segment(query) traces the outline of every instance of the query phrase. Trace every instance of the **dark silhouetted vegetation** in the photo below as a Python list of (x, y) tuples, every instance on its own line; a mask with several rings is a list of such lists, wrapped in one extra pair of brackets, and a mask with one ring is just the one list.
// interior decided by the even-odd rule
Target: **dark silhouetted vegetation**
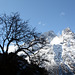
[[(0, 16), (0, 52), (1, 50), (0, 55), (0, 75), (47, 75), (47, 71), (43, 68), (41, 68), (37, 65), (32, 64), (32, 63), (30, 64), (27, 62), (23, 56), (18, 56), (18, 52), (24, 51), (23, 52), (26, 54), (25, 57), (28, 56), (29, 56), (30, 59), (30, 53), (34, 54), (35, 48), (31, 48), (36, 45), (37, 45), (36, 51), (37, 50), (43, 48), (43, 47), (45, 44), (45, 39), (40, 37), (40, 33), (37, 33), (35, 30), (35, 28), (30, 28), (28, 24), (28, 21), (24, 21), (21, 19), (19, 14), (17, 13), (13, 13), (9, 16), (8, 16), (5, 14)], [(14, 43), (15, 47), (16, 45), (17, 47), (16, 51), (12, 53), (13, 52), (9, 53), (9, 46), (12, 44), (10, 43)], [(40, 43), (40, 47), (39, 45)]]
[(0, 54), (0, 75), (47, 75), (47, 71), (43, 68), (37, 67), (39, 66), (34, 64), (30, 64), (21, 56), (15, 55), (15, 53), (8, 53), (10, 54), (5, 55), (7, 54)]

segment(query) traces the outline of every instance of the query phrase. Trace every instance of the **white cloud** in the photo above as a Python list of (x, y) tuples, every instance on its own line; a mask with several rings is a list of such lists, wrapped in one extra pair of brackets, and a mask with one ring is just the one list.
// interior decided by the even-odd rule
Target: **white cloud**
[(60, 15), (61, 16), (65, 16), (65, 12), (61, 12)]
[(45, 26), (45, 24), (41, 24), (44, 26)]
[[(18, 47), (13, 44), (15, 43), (11, 43), (8, 50), (8, 53), (13, 52), (15, 52), (16, 51)], [(5, 45), (4, 50), (6, 50), (6, 46)]]
[(17, 46), (11, 45), (9, 47), (8, 53), (13, 52), (15, 52), (17, 50)]
[(46, 24), (41, 22), (40, 20), (38, 23), (38, 25), (40, 25), (45, 26)]
[(41, 23), (41, 21), (37, 23), (40, 25)]

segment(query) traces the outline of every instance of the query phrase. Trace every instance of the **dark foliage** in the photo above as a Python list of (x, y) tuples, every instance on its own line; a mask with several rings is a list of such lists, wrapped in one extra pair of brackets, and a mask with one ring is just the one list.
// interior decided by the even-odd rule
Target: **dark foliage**
[(6, 54), (0, 54), (0, 75), (48, 75), (46, 70), (43, 68), (38, 67), (38, 66), (33, 64), (29, 64), (22, 56), (15, 55), (15, 53), (9, 53), (8, 55)]

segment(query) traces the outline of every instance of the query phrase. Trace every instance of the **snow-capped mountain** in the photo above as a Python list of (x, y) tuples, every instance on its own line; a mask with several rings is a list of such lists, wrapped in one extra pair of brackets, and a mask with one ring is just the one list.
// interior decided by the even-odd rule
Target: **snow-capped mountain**
[[(75, 73), (75, 33), (72, 32), (70, 28), (67, 28), (63, 30), (61, 35), (57, 36), (55, 35), (53, 31), (51, 32), (44, 33), (44, 34), (46, 37), (47, 41), (49, 41), (48, 45), (47, 43), (46, 45), (43, 49), (39, 50), (37, 54), (36, 53), (35, 58), (32, 56), (34, 63), (38, 64), (40, 67), (43, 67), (47, 69), (50, 74), (52, 73), (52, 75), (58, 75), (57, 72), (59, 72), (59, 75), (64, 75), (65, 74), (70, 75), (74, 75)], [(59, 70), (57, 71), (56, 69), (55, 71), (55, 67)]]
[(49, 32), (45, 32), (40, 36), (46, 38), (46, 39), (49, 44), (56, 35), (54, 32), (55, 31), (47, 31)]

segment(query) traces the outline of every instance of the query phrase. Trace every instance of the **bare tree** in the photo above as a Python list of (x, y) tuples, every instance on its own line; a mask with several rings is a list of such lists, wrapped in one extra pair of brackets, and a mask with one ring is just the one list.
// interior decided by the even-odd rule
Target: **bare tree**
[[(5, 14), (1, 16), (0, 17), (0, 44), (1, 52), (4, 53), (8, 54), (9, 47), (12, 42), (16, 43), (14, 44), (17, 45), (18, 48), (17, 49), (15, 53), (17, 54), (17, 53), (21, 51), (25, 52), (29, 57), (29, 54), (25, 51), (27, 50), (31, 52), (32, 54), (33, 52), (32, 53), (33, 49), (32, 51), (33, 48), (31, 48), (35, 45), (39, 46), (38, 47), (37, 49), (39, 49), (43, 47), (45, 43), (45, 39), (44, 38), (40, 38), (40, 33), (35, 32), (35, 28), (33, 28), (33, 29), (29, 27), (28, 22), (29, 21), (24, 21), (21, 19), (19, 14), (17, 13), (13, 13), (15, 14), (10, 14), (12, 15), (8, 16)], [(40, 45), (40, 46), (37, 45), (41, 44)], [(5, 48), (6, 46), (6, 50)]]

